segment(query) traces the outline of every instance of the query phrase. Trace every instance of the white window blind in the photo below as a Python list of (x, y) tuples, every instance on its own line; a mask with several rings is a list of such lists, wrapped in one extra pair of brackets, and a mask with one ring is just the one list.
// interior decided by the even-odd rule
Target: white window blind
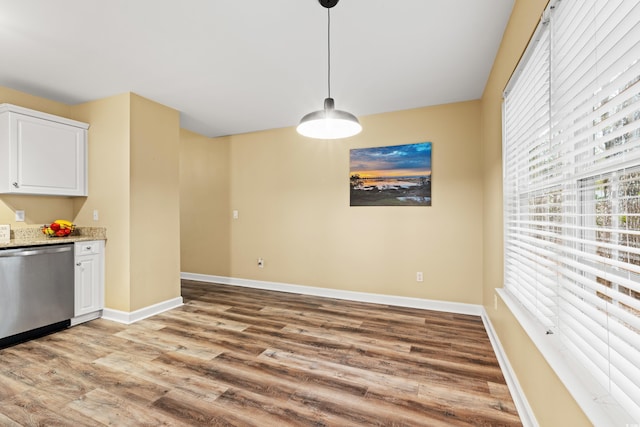
[(540, 26), (507, 89), (503, 106), (505, 259), (505, 289), (536, 317), (551, 333), (560, 335), (569, 353), (581, 362), (583, 371), (594, 377), (636, 422), (640, 422), (640, 2), (636, 0), (561, 0), (555, 2), (546, 15), (547, 23)]

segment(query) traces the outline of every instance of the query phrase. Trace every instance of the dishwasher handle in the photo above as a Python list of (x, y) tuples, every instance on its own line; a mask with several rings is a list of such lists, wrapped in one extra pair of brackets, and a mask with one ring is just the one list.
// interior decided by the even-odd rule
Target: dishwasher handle
[(40, 247), (31, 249), (27, 248), (0, 250), (0, 258), (8, 257), (29, 256), (35, 255), (46, 254), (61, 253), (71, 251), (74, 247), (71, 245), (65, 245), (61, 247), (50, 247), (44, 248)]

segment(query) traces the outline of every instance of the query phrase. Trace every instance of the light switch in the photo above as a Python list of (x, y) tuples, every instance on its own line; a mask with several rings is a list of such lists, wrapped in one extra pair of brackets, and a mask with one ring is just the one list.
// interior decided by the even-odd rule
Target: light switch
[(94, 221), (98, 221), (99, 219), (99, 214), (97, 209), (94, 209), (93, 212), (93, 219)]
[(233, 219), (238, 219), (239, 217), (239, 211), (237, 210), (233, 210), (232, 213)]

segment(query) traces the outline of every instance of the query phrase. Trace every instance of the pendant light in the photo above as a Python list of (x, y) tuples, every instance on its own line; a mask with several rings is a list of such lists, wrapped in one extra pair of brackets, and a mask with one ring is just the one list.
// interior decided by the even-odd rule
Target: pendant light
[(327, 9), (328, 17), (327, 37), (328, 55), (328, 96), (324, 101), (324, 109), (312, 112), (304, 116), (297, 127), (297, 132), (306, 137), (321, 139), (333, 139), (346, 138), (357, 134), (361, 132), (362, 128), (357, 118), (352, 114), (345, 111), (336, 110), (334, 106), (334, 100), (331, 96), (331, 81), (330, 74), (331, 70), (330, 27), (330, 9), (336, 5), (339, 0), (319, 0), (320, 4)]

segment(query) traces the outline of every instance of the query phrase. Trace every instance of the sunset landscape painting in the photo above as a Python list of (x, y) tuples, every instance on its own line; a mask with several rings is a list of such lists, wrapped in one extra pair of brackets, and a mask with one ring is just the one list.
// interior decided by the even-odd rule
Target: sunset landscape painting
[(350, 206), (431, 206), (431, 175), (432, 169), (431, 158), (432, 146), (431, 141), (411, 144), (357, 149), (350, 149)]

